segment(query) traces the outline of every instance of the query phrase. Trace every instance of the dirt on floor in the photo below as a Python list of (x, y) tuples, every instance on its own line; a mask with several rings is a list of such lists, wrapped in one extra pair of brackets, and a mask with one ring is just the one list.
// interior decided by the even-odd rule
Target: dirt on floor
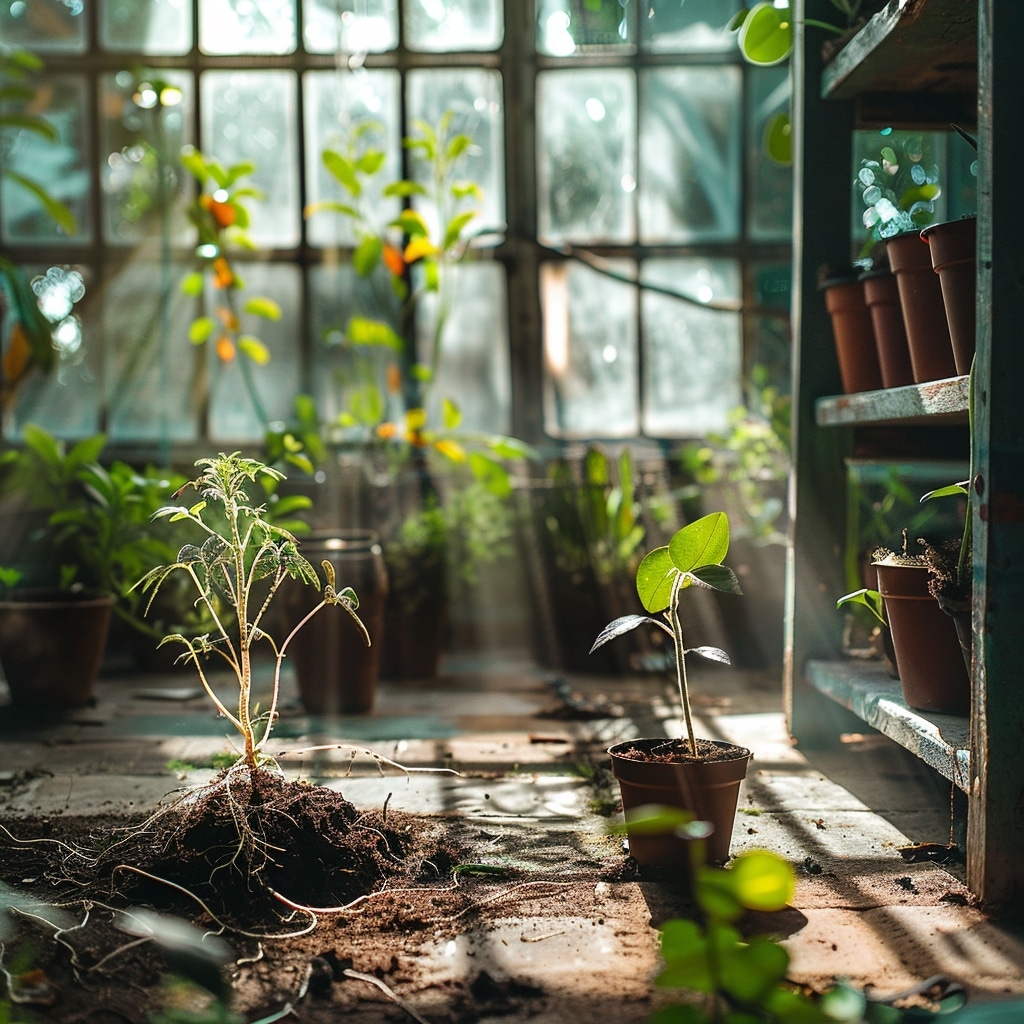
[[(269, 1022), (294, 1013), (305, 1022), (418, 1020), (435, 1024), (486, 1021), (590, 1019), (612, 1022), (644, 1021), (651, 1012), (654, 929), (635, 927), (650, 920), (621, 851), (601, 856), (554, 838), (545, 870), (495, 865), (493, 837), (454, 818), (360, 811), (335, 791), (283, 779), (270, 772), (232, 769), (205, 788), (187, 791), (146, 819), (23, 818), (0, 826), (0, 901), (13, 909), (0, 916), (3, 978), (0, 995), (15, 1003), (12, 1021), (111, 1024)], [(617, 947), (614, 971), (602, 960), (611, 945)], [(524, 975), (516, 967), (533, 959), (540, 969)]]

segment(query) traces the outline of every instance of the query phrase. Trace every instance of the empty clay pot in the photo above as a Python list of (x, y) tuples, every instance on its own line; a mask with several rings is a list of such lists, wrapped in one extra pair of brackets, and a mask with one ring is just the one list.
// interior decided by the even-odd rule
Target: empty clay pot
[(939, 278), (957, 373), (964, 376), (970, 372), (975, 349), (976, 321), (976, 216), (929, 226), (921, 234), (928, 245), (933, 267)]
[(827, 278), (821, 285), (832, 323), (838, 362), (844, 392), (849, 394), (880, 389), (883, 385), (871, 314), (865, 302), (863, 285), (857, 276)]
[(861, 275), (865, 300), (871, 315), (883, 386), (887, 388), (909, 385), (915, 383), (896, 276), (888, 269), (869, 271)]

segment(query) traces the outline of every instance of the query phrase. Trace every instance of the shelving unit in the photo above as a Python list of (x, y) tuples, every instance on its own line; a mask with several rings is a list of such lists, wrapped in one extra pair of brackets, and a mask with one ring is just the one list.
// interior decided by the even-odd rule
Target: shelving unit
[[(787, 595), (786, 686), (790, 730), (802, 746), (835, 743), (839, 733), (869, 724), (911, 750), (965, 794), (967, 877), (971, 889), (988, 905), (1024, 900), (1024, 772), (1019, 754), (1024, 747), (1024, 538), (1024, 348), (1020, 341), (1024, 280), (1015, 246), (1024, 236), (1024, 215), (1014, 193), (1024, 159), (1024, 65), (1017, 52), (1024, 37), (1024, 5), (1018, 0), (890, 0), (826, 66), (822, 61), (822, 32), (805, 26), (805, 19), (832, 20), (835, 12), (828, 0), (795, 0), (794, 97), (794, 472)], [(850, 238), (835, 235), (835, 208), (848, 199), (852, 177), (852, 131), (859, 127), (948, 128), (950, 122), (977, 129), (979, 141), (978, 321), (974, 423), (968, 437), (966, 377), (858, 395), (842, 395), (829, 320), (815, 282), (818, 266), (849, 260)], [(904, 706), (898, 685), (879, 664), (842, 657), (842, 621), (834, 600), (844, 592), (843, 554), (846, 532), (846, 460), (850, 457), (964, 458), (973, 451), (972, 508), (974, 535), (974, 658), (970, 718), (921, 714)]]

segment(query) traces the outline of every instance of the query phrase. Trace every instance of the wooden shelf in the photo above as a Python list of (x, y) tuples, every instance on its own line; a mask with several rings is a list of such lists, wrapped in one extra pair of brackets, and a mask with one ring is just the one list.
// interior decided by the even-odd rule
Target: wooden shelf
[(968, 376), (962, 376), (910, 386), (821, 398), (815, 402), (815, 421), (820, 426), (842, 426), (896, 424), (917, 425), (966, 424), (968, 404)]
[(852, 660), (841, 661), (808, 661), (806, 668), (807, 679), (816, 689), (850, 710), (864, 722), (915, 754), (964, 792), (970, 792), (969, 718), (920, 711), (908, 708), (903, 699), (899, 681), (891, 678), (880, 662)]
[(822, 73), (821, 94), (824, 99), (848, 99), (874, 93), (887, 93), (892, 104), (892, 94), (943, 95), (968, 94), (974, 102), (978, 82), (977, 34), (978, 0), (890, 0), (843, 48)]

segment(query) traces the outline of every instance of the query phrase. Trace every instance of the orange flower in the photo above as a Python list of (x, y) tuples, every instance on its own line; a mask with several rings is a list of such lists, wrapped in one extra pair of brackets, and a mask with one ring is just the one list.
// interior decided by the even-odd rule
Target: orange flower
[(393, 394), (400, 394), (402, 387), (402, 377), (400, 369), (396, 363), (390, 363), (387, 368), (386, 375), (386, 384), (388, 393)]
[(224, 257), (219, 257), (214, 260), (213, 266), (214, 268), (214, 283), (217, 288), (226, 289), (232, 286), (235, 280), (233, 272), (229, 263)]
[(395, 424), (391, 422), (380, 423), (376, 430), (377, 435), (381, 438), (387, 440), (394, 438), (397, 434), (397, 428)]
[(405, 261), (400, 251), (386, 242), (383, 247), (383, 261), (392, 274), (396, 276), (403, 276), (405, 269)]
[(221, 335), (216, 342), (216, 352), (221, 361), (226, 363), (231, 361), (235, 358), (236, 352), (234, 344), (227, 335)]
[(210, 213), (216, 226), (220, 229), (227, 228), (236, 222), (236, 210), (232, 205), (219, 201), (208, 195), (204, 194), (200, 200), (201, 205)]

